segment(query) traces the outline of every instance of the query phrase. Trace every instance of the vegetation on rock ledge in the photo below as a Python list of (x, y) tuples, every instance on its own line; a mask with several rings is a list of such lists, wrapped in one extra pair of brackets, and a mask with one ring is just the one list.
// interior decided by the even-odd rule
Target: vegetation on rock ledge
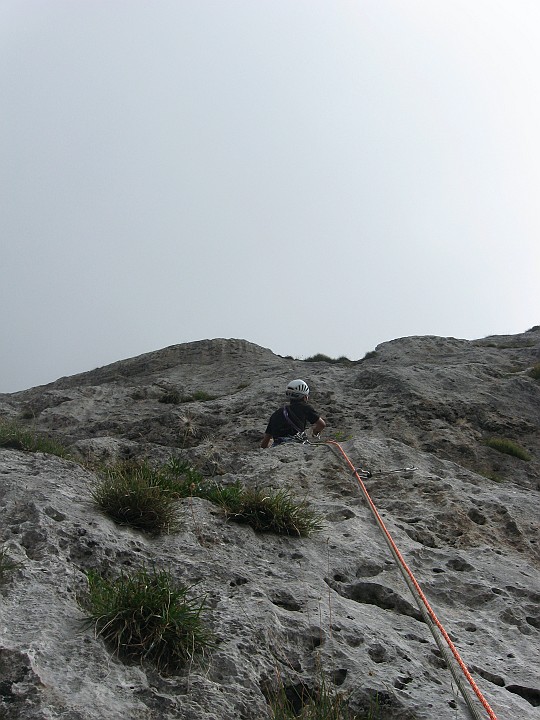
[(220, 507), (228, 518), (235, 522), (248, 524), (257, 531), (269, 531), (284, 535), (307, 536), (321, 529), (323, 524), (322, 516), (309, 508), (307, 502), (296, 500), (288, 490), (265, 490), (243, 487), (238, 483), (226, 486), (207, 480), (196, 470), (183, 460), (172, 458), (168, 463), (156, 469), (144, 462), (125, 461), (106, 468), (101, 473), (101, 480), (92, 491), (92, 497), (105, 513), (120, 524), (125, 524), (153, 534), (172, 532), (178, 529), (178, 500), (190, 497), (198, 497), (207, 500)]
[(512, 440), (501, 438), (489, 438), (484, 442), (487, 446), (500, 452), (506, 454), (516, 457), (525, 461), (529, 461), (531, 458), (530, 454), (523, 448)]
[(101, 636), (119, 657), (129, 660), (139, 659), (150, 662), (163, 674), (175, 673), (194, 657), (212, 645), (212, 635), (202, 624), (203, 600), (187, 597), (191, 588), (175, 584), (170, 574), (164, 571), (149, 571), (144, 568), (130, 575), (122, 574), (115, 580), (110, 581), (91, 571), (87, 575), (89, 588), (88, 596), (80, 600), (81, 607), (88, 613), (84, 621), (85, 625), (94, 627), (97, 636)]
[(0, 420), (0, 447), (28, 452), (40, 452), (54, 455), (65, 458), (69, 456), (67, 449), (60, 444), (56, 439), (48, 435), (36, 433), (22, 426), (18, 423), (13, 421)]

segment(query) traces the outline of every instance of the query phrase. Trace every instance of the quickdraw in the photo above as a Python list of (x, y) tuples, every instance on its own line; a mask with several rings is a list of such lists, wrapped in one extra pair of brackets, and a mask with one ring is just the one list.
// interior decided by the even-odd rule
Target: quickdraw
[(404, 472), (412, 472), (417, 470), (419, 468), (412, 466), (414, 467), (408, 467), (372, 472), (369, 470), (361, 468), (354, 468), (352, 472), (359, 475), (363, 479), (368, 479), (374, 477), (392, 474), (396, 474)]

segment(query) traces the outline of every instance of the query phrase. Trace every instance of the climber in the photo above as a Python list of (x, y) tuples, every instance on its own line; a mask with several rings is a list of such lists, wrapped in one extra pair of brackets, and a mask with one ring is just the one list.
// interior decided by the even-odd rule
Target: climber
[(327, 424), (308, 402), (309, 396), (309, 388), (305, 381), (298, 379), (290, 382), (286, 389), (286, 396), (290, 401), (289, 405), (280, 408), (271, 415), (263, 438), (260, 444), (260, 448), (268, 448), (272, 440), (274, 445), (295, 440), (296, 436), (304, 434), (307, 423), (311, 424), (313, 437), (317, 437)]

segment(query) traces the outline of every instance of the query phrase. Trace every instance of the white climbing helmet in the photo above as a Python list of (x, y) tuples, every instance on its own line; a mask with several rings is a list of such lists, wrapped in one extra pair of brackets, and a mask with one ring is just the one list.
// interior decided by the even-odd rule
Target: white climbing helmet
[(293, 399), (300, 399), (309, 395), (309, 388), (306, 382), (300, 379), (292, 380), (287, 386), (286, 391), (286, 397)]

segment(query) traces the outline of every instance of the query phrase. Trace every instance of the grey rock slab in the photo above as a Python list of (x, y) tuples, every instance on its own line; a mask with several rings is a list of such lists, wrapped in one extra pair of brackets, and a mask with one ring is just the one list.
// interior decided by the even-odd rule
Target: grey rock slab
[[(312, 389), (311, 401), (329, 422), (325, 437), (338, 437), (354, 465), (375, 473), (363, 482), (402, 555), (499, 718), (540, 718), (540, 587), (538, 550), (540, 421), (539, 384), (528, 373), (540, 357), (540, 328), (522, 334), (469, 341), (446, 338), (404, 338), (380, 345), (369, 359), (345, 365), (293, 360), (241, 340), (210, 340), (176, 346), (0, 398), (0, 413), (36, 433), (55, 433), (68, 447), (76, 461), (6, 449), (0, 451), (0, 541), (7, 555), (20, 565), (0, 587), (0, 718), (139, 718), (256, 719), (266, 717), (268, 690), (279, 676), (288, 688), (312, 688), (322, 669), (333, 688), (347, 696), (352, 710), (365, 712), (377, 705), (381, 720), (467, 717), (467, 710), (351, 470), (329, 446), (286, 445), (263, 451), (257, 446), (271, 411), (283, 401), (283, 388), (292, 377), (304, 377)], [(116, 524), (101, 514), (90, 496), (97, 477), (88, 467), (134, 457), (159, 465), (172, 457), (185, 458), (215, 482), (289, 491), (324, 517), (323, 530), (309, 538), (278, 536), (235, 523), (207, 500), (192, 498), (179, 502), (180, 530), (157, 538)], [(82, 622), (87, 570), (114, 575), (146, 564), (165, 569), (206, 601), (205, 619), (218, 641), (213, 651), (177, 675), (164, 678), (149, 666), (121, 662)], [(530, 451), (529, 462), (498, 453), (482, 443), (493, 434), (511, 439)], [(385, 474), (390, 469), (416, 467), (415, 471)]]

